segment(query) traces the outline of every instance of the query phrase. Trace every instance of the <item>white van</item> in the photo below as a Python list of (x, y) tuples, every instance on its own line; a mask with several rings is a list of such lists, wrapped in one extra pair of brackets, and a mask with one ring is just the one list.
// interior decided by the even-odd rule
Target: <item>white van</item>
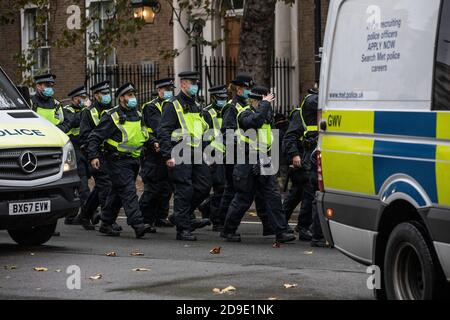
[(80, 204), (78, 192), (79, 180), (74, 149), (67, 136), (50, 122), (39, 117), (35, 112), (31, 111), (25, 100), (0, 67), (0, 230), (8, 230), (11, 238), (21, 245), (40, 245), (48, 241), (54, 233), (58, 219), (77, 211)]
[(321, 76), (320, 108), (319, 173), (320, 189), (318, 201), (324, 232), (328, 241), (345, 254), (366, 265), (377, 265), (381, 271), (381, 282), (375, 284), (377, 297), (393, 299), (427, 299), (443, 297), (450, 280), (450, 0), (331, 0), (325, 38)]

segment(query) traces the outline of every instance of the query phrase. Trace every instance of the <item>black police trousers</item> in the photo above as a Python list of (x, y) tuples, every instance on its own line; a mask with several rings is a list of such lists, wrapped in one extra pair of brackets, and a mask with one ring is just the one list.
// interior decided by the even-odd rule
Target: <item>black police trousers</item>
[[(92, 177), (94, 178), (95, 184), (94, 188), (91, 191), (82, 208), (81, 215), (84, 218), (92, 218), (96, 211), (99, 206), (100, 206), (102, 212), (105, 208), (107, 199), (111, 191), (111, 181), (108, 173), (105, 167), (103, 166), (98, 170), (92, 169)], [(102, 158), (101, 160), (102, 164), (104, 161)]]
[(286, 198), (283, 203), (283, 212), (288, 222), (290, 220), (293, 213), (297, 206), (301, 203), (300, 213), (298, 219), (298, 225), (300, 228), (309, 229), (312, 223), (312, 203), (311, 192), (304, 192), (304, 188), (308, 188), (309, 180), (309, 172), (299, 169), (294, 171), (292, 175), (292, 185)]
[(90, 170), (90, 165), (88, 161), (81, 151), (79, 145), (73, 143), (76, 155), (77, 161), (77, 169), (80, 180), (79, 192), (80, 196), (81, 203), (82, 207), (86, 202), (89, 196), (90, 192), (88, 181), (89, 181), (91, 175)]
[(135, 159), (130, 157), (131, 158), (107, 158), (104, 164), (106, 170), (109, 174), (112, 186), (103, 211), (101, 217), (102, 222), (110, 225), (116, 222), (115, 221), (122, 206), (127, 217), (127, 225), (134, 226), (145, 223), (140, 210), (136, 187), (136, 179), (139, 172), (140, 163), (139, 159)]
[[(225, 187), (220, 204), (219, 217), (222, 225), (224, 224), (226, 219), (229, 208), (234, 198), (236, 193), (234, 185), (234, 181), (233, 177), (234, 173), (235, 165), (225, 164)], [(255, 203), (257, 214), (263, 225), (266, 230), (272, 229), (273, 227), (270, 223), (266, 210), (266, 206), (264, 198), (257, 189), (255, 197)]]
[(287, 231), (287, 222), (283, 214), (282, 209), (281, 195), (279, 191), (276, 176), (272, 175), (268, 176), (256, 175), (253, 172), (254, 165), (248, 164), (239, 164), (234, 167), (233, 180), (235, 195), (231, 203), (225, 220), (224, 233), (235, 233), (239, 226), (243, 217), (253, 202), (257, 193), (264, 199), (268, 221), (272, 227), (276, 235), (280, 234)]
[(220, 214), (220, 209), (222, 197), (225, 189), (225, 166), (222, 164), (213, 164), (210, 168), (212, 180), (212, 184), (213, 194), (211, 195), (201, 205), (203, 215), (204, 214), (203, 218), (209, 218), (214, 225), (221, 226), (224, 224), (224, 218)]
[(156, 157), (150, 157), (142, 159), (141, 163), (141, 170), (140, 174), (144, 185), (144, 191), (139, 201), (140, 209), (144, 218), (144, 223), (153, 224), (160, 219), (167, 219), (170, 207), (170, 200), (173, 193), (171, 181), (169, 180), (168, 169), (161, 159)]
[(192, 231), (191, 224), (195, 209), (209, 196), (212, 184), (210, 170), (206, 164), (180, 164), (169, 170), (169, 174), (174, 187), (174, 217), (177, 229), (178, 232), (185, 231)]

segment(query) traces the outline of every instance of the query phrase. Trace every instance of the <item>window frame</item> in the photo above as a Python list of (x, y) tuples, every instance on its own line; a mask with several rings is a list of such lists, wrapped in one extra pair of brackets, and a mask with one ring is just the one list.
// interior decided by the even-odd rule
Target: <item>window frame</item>
[[(32, 67), (31, 71), (25, 71), (24, 74), (25, 77), (29, 76), (33, 76), (39, 72), (43, 72), (47, 73), (51, 72), (51, 46), (49, 40), (49, 32), (50, 14), (48, 14), (47, 20), (45, 26), (45, 45), (35, 49), (38, 56), (37, 61), (37, 65)], [(29, 30), (30, 24), (27, 18), (27, 11), (33, 11), (37, 10), (37, 6), (32, 4), (28, 4), (20, 10), (21, 24), (21, 49), (24, 54), (32, 54), (30, 46), (29, 48), (29, 43), (31, 40), (31, 36)], [(48, 64), (46, 68), (40, 65), (42, 52), (46, 52)], [(36, 30), (33, 31), (36, 32)]]
[[(439, 41), (441, 37), (441, 24), (444, 12), (444, 2), (449, 1), (449, 0), (442, 0), (440, 6), (438, 21), (435, 44), (435, 53), (433, 69), (433, 75), (432, 94), (431, 101), (432, 99), (431, 107), (431, 111), (440, 112), (450, 112), (450, 104), (448, 108), (449, 109), (440, 109), (436, 108), (436, 85), (437, 61), (439, 49), (439, 45), (440, 43)], [(450, 5), (450, 1), (449, 3), (448, 5)]]

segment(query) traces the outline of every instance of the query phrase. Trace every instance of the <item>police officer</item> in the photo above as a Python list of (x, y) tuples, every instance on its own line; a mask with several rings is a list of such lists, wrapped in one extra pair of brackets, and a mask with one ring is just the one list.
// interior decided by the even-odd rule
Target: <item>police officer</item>
[[(81, 151), (80, 139), (79, 138), (80, 132), (81, 114), (85, 107), (89, 107), (91, 104), (87, 96), (87, 92), (84, 86), (80, 86), (72, 91), (68, 95), (71, 99), (71, 104), (64, 107), (65, 114), (70, 121), (70, 130), (67, 134), (70, 138), (76, 152), (78, 173), (80, 180), (80, 186), (79, 190), (81, 202), (82, 208), (89, 196), (90, 192), (88, 181), (90, 177), (90, 167), (86, 158)], [(68, 224), (77, 224), (81, 223), (78, 219), (74, 219), (68, 216), (65, 221)], [(88, 221), (82, 221), (85, 228), (89, 230), (93, 230), (96, 228)]]
[[(111, 179), (112, 187), (107, 199), (105, 207), (102, 211), (100, 232), (110, 236), (117, 236), (121, 234), (112, 227), (115, 222), (120, 209), (123, 206), (127, 219), (127, 223), (134, 229), (136, 238), (141, 238), (151, 230), (150, 226), (144, 224), (144, 219), (140, 210), (136, 187), (136, 179), (139, 172), (141, 151), (149, 139), (147, 128), (143, 125), (142, 116), (138, 109), (138, 103), (135, 93), (135, 86), (131, 83), (127, 83), (118, 88), (117, 93), (119, 105), (107, 111), (102, 117), (99, 124), (89, 136), (87, 151), (89, 160), (93, 168), (98, 171), (103, 165)], [(104, 143), (104, 160), (99, 156), (103, 151), (101, 147)]]
[[(159, 143), (155, 141), (150, 149), (145, 149), (142, 156), (141, 172), (140, 174), (144, 183), (144, 192), (140, 199), (140, 207), (146, 223), (158, 227), (174, 227), (167, 219), (169, 212), (170, 201), (173, 192), (171, 183), (169, 179), (168, 169), (161, 156)], [(158, 80), (154, 83), (158, 93), (157, 98), (143, 105), (142, 110), (143, 120), (151, 135), (157, 137), (162, 114), (167, 102), (173, 98), (174, 84), (174, 78), (166, 78)]]
[(312, 234), (310, 229), (312, 222), (312, 201), (311, 197), (304, 193), (304, 187), (308, 182), (308, 177), (305, 171), (301, 167), (301, 157), (303, 150), (302, 142), (304, 137), (299, 135), (304, 129), (304, 120), (313, 123), (316, 121), (317, 113), (317, 102), (318, 98), (317, 93), (314, 89), (310, 89), (308, 95), (304, 98), (300, 107), (293, 110), (290, 114), (290, 124), (287, 133), (283, 140), (283, 146), (284, 152), (290, 160), (291, 166), (289, 176), (292, 184), (287, 197), (283, 203), (283, 211), (288, 221), (289, 221), (296, 207), (301, 203), (301, 206), (297, 225), (295, 229), (299, 234), (299, 240), (304, 241), (312, 241)]
[[(105, 112), (111, 108), (111, 104), (110, 81), (101, 81), (90, 88), (94, 98), (94, 101), (92, 105), (84, 109), (81, 115), (80, 132), (80, 136), (79, 138), (82, 152), (87, 159), (87, 152), (88, 138), (91, 133), (98, 125), (102, 116)], [(101, 210), (104, 210), (106, 204), (106, 200), (111, 189), (111, 182), (105, 168), (102, 166), (98, 169), (91, 168), (92, 175), (95, 181), (95, 187), (91, 192), (85, 204), (81, 209), (79, 217), (80, 222), (85, 228), (89, 230), (90, 220), (95, 224), (99, 223), (95, 218), (95, 214), (100, 204)], [(114, 229), (120, 232), (122, 228), (118, 225), (114, 223)], [(99, 152), (100, 160), (103, 154)]]
[(56, 126), (65, 133), (68, 133), (70, 129), (70, 122), (64, 114), (63, 106), (54, 97), (54, 88), (56, 76), (52, 74), (42, 74), (44, 75), (35, 76), (34, 78), (36, 86), (35, 85), (36, 93), (31, 98), (31, 105), (33, 110), (41, 116)]
[[(276, 235), (276, 241), (282, 243), (295, 240), (295, 235), (287, 233), (288, 225), (282, 210), (281, 196), (278, 187), (275, 174), (270, 172), (270, 152), (272, 144), (272, 108), (271, 104), (274, 100), (274, 95), (269, 93), (267, 88), (260, 86), (254, 86), (249, 95), (251, 106), (245, 107), (237, 113), (238, 129), (237, 135), (240, 148), (245, 148), (245, 164), (236, 164), (233, 172), (235, 194), (226, 217), (224, 230), (220, 235), (230, 242), (241, 242), (241, 236), (236, 233), (242, 218), (250, 207), (258, 190), (265, 200), (268, 219), (273, 227)], [(258, 160), (256, 164), (251, 163), (252, 155)], [(249, 132), (248, 136), (243, 133), (248, 130), (253, 130), (254, 136)]]
[[(203, 112), (203, 117), (211, 130), (210, 133), (211, 146), (215, 151), (224, 155), (225, 151), (225, 146), (221, 138), (221, 130), (223, 121), (222, 116), (222, 112), (227, 103), (228, 91), (225, 85), (212, 87), (208, 90), (211, 96), (212, 102)], [(213, 231), (222, 231), (224, 223), (225, 217), (220, 215), (220, 205), (225, 186), (225, 168), (223, 163), (213, 163), (210, 167), (212, 178), (214, 194), (207, 199), (199, 208), (205, 218), (209, 217), (213, 225)]]
[[(291, 122), (283, 142), (287, 154), (291, 157), (293, 167), (297, 169), (297, 177), (294, 181), (294, 188), (297, 188), (297, 199), (302, 198), (302, 203), (301, 212), (299, 218), (299, 226), (300, 240), (306, 240), (311, 239), (311, 246), (316, 247), (326, 247), (328, 246), (323, 236), (316, 205), (315, 194), (318, 189), (317, 166), (315, 159), (315, 152), (317, 147), (318, 133), (317, 123), (318, 95), (317, 91), (311, 90), (309, 95), (303, 101), (301, 107), (294, 110), (291, 117)], [(287, 216), (291, 213), (292, 205), (289, 204), (285, 206)], [(312, 222), (310, 229), (308, 224)], [(309, 228), (312, 232), (308, 233)], [(294, 197), (296, 192), (294, 191)]]
[[(231, 140), (226, 131), (230, 131), (234, 132), (237, 128), (237, 117), (238, 113), (248, 106), (249, 95), (254, 84), (253, 78), (248, 73), (239, 73), (231, 83), (230, 87), (233, 94), (233, 99), (224, 107), (223, 114), (222, 134), (224, 134), (224, 140), (227, 150), (233, 149), (236, 150), (237, 141), (234, 136)], [(226, 182), (224, 191), (222, 197), (220, 208), (220, 217), (225, 218), (227, 214), (230, 205), (235, 195), (233, 180), (234, 165), (237, 161), (235, 156), (235, 159), (226, 159), (225, 170), (225, 176)], [(263, 197), (257, 192), (255, 200), (257, 214), (263, 225), (263, 236), (273, 235), (274, 233), (273, 229), (269, 222), (266, 212), (266, 205)], [(235, 150), (234, 154), (237, 154)]]
[[(209, 168), (203, 161), (203, 134), (209, 128), (201, 116), (201, 109), (196, 100), (199, 89), (199, 73), (188, 71), (179, 74), (181, 89), (180, 93), (164, 107), (160, 127), (158, 131), (158, 137), (161, 147), (161, 155), (169, 169), (169, 173), (174, 186), (174, 219), (177, 229), (177, 239), (184, 241), (197, 241), (196, 237), (192, 232), (196, 229), (210, 224), (209, 220), (204, 221), (195, 219), (194, 211), (209, 195), (211, 187), (211, 178)], [(175, 146), (180, 152), (171, 154)], [(186, 158), (183, 164), (180, 160), (180, 157)]]

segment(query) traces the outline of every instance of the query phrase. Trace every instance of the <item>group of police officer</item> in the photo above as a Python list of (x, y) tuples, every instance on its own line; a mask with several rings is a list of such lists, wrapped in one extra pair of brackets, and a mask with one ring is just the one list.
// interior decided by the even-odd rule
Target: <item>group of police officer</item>
[[(314, 199), (317, 181), (316, 164), (314, 157), (317, 144), (317, 92), (311, 92), (299, 108), (292, 111), (290, 125), (283, 142), (283, 149), (292, 161), (292, 188), (283, 205), (275, 174), (269, 170), (272, 165), (272, 128), (274, 115), (272, 105), (274, 97), (267, 88), (255, 85), (250, 74), (239, 73), (229, 86), (216, 86), (209, 90), (213, 103), (204, 109), (198, 101), (200, 75), (196, 72), (188, 71), (179, 74), (180, 83), (179, 94), (174, 96), (175, 85), (173, 77), (155, 81), (158, 97), (152, 101), (139, 105), (134, 85), (128, 82), (116, 90), (117, 106), (112, 106), (111, 89), (108, 81), (103, 81), (91, 87), (92, 103), (84, 86), (70, 92), (71, 105), (63, 107), (54, 97), (55, 75), (47, 74), (35, 77), (36, 93), (31, 99), (33, 109), (68, 135), (76, 151), (80, 184), (81, 209), (77, 216), (66, 218), (66, 224), (80, 224), (87, 230), (95, 230), (95, 225), (101, 220), (99, 231), (107, 236), (119, 236), (123, 229), (116, 222), (120, 209), (124, 209), (128, 225), (134, 229), (137, 239), (156, 232), (155, 227), (177, 227), (177, 240), (196, 241), (194, 231), (212, 224), (213, 231), (220, 232), (220, 236), (230, 242), (241, 242), (241, 237), (237, 230), (244, 215), (255, 201), (257, 214), (263, 225), (263, 236), (274, 235), (279, 243), (291, 242), (297, 238), (287, 223), (300, 200), (302, 204), (297, 230), (302, 241), (311, 241), (312, 246), (326, 246), (321, 230)], [(224, 156), (224, 161), (210, 163), (204, 159), (205, 147)], [(144, 192), (139, 200), (135, 181), (139, 173), (144, 184)], [(258, 134), (252, 138), (242, 132), (254, 129)], [(173, 195), (173, 215), (169, 215), (169, 203)], [(92, 176), (95, 185), (91, 191), (88, 182)], [(202, 218), (197, 218), (194, 213), (198, 208), (202, 213)], [(237, 154), (244, 154), (244, 161), (238, 161)], [(234, 96), (228, 101), (229, 92)], [(234, 134), (228, 135), (230, 129)]]

